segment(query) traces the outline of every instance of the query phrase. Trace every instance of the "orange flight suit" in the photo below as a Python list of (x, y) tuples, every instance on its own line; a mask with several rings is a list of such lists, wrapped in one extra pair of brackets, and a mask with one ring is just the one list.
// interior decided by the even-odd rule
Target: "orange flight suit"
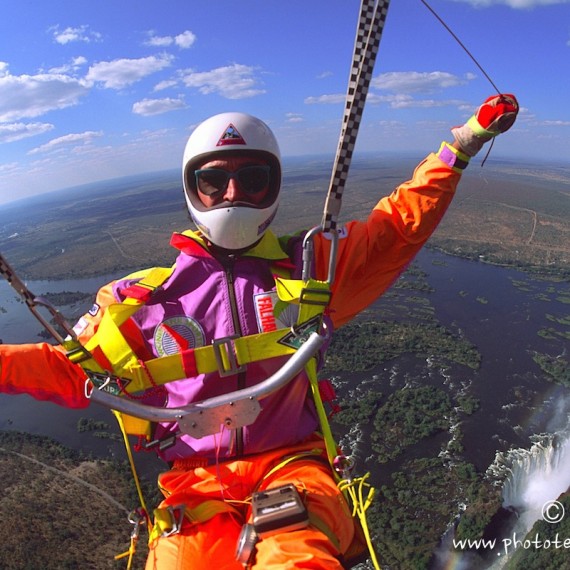
[[(216, 515), (206, 521), (192, 523), (187, 517), (180, 533), (156, 540), (151, 546), (147, 568), (160, 570), (241, 568), (234, 558), (239, 531), (249, 515), (247, 500), (254, 490), (293, 482), (304, 497), (310, 514), (318, 521), (303, 530), (280, 533), (258, 542), (255, 568), (267, 570), (273, 568), (342, 568), (339, 561), (351, 542), (354, 532), (353, 520), (327, 466), (311, 457), (294, 461), (277, 470), (267, 480), (263, 477), (285, 457), (301, 451), (324, 447), (321, 440), (310, 438), (286, 449), (279, 449), (203, 467), (176, 462), (171, 470), (161, 475), (159, 482), (166, 498), (162, 506), (186, 505), (190, 519), (195, 507), (207, 500), (229, 501), (235, 510)], [(413, 178), (379, 201), (365, 222), (351, 221), (341, 229), (336, 272), (328, 314), (336, 328), (343, 325), (378, 298), (404, 270), (434, 231), (452, 200), (460, 174), (441, 161), (436, 154), (431, 154), (416, 168)], [(89, 404), (84, 392), (85, 372), (67, 359), (62, 349), (43, 343), (26, 345), (0, 345), (0, 393), (27, 393), (38, 399), (51, 401), (70, 407), (84, 407)], [(316, 279), (327, 278), (330, 242), (321, 234), (315, 238)], [(99, 304), (112, 297), (103, 289), (98, 297)], [(94, 328), (93, 322), (80, 337), (83, 342)]]

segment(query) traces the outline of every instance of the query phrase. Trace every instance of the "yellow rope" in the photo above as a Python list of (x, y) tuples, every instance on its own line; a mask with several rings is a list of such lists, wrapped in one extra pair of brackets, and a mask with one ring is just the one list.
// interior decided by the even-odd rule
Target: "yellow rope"
[[(351, 499), (353, 509), (352, 516), (357, 516), (360, 522), (368, 548), (373, 566), (377, 570), (381, 570), (377, 559), (374, 547), (372, 543), (369, 530), (366, 516), (366, 512), (371, 504), (376, 490), (365, 480), (371, 475), (367, 472), (364, 476), (352, 479), (342, 479), (338, 484), (340, 491), (348, 493)], [(368, 491), (366, 498), (364, 500), (364, 491), (366, 487)]]
[(132, 566), (133, 559), (136, 552), (136, 547), (138, 536), (131, 535), (131, 539), (129, 549), (125, 552), (114, 557), (115, 560), (119, 560), (127, 556), (129, 557), (127, 563), (126, 570), (131, 570)]
[[(123, 437), (128, 458), (140, 503), (144, 514), (144, 520), (147, 526), (149, 538), (152, 532), (152, 522), (149, 515), (139, 479), (131, 449), (121, 413), (114, 410), (112, 411), (117, 420)], [(132, 564), (136, 550), (138, 538), (140, 522), (134, 521), (135, 527), (131, 535), (130, 545), (128, 551), (115, 556), (116, 561), (128, 555), (127, 570), (131, 570)]]
[(148, 512), (146, 504), (140, 483), (133, 457), (127, 434), (124, 425), (122, 415), (121, 413), (114, 410), (112, 410), (119, 424), (124, 441), (127, 454), (132, 472), (140, 503), (141, 507), (143, 508), (145, 513), (149, 513)]

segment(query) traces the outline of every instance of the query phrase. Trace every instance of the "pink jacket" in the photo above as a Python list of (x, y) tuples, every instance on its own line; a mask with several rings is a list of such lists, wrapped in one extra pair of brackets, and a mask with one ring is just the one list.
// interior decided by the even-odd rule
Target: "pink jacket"
[[(142, 338), (145, 353), (155, 357), (172, 354), (182, 349), (210, 345), (214, 340), (236, 335), (243, 336), (289, 327), (295, 323), (273, 318), (272, 308), (275, 301), (275, 281), (273, 275), (273, 261), (255, 255), (254, 250), (241, 257), (215, 257), (190, 235), (176, 234), (172, 243), (181, 250), (170, 278), (131, 319)], [(317, 421), (312, 400), (307, 397), (307, 380), (303, 374), (278, 392), (263, 399), (261, 414), (252, 425), (236, 430), (222, 429), (218, 434), (197, 439), (179, 433), (174, 444), (160, 453), (167, 462), (197, 454), (211, 460), (251, 454), (293, 444), (305, 438), (317, 429)], [(217, 373), (201, 374), (192, 378), (167, 383), (160, 389), (151, 389), (145, 403), (178, 407), (250, 386), (270, 376), (283, 364), (285, 356), (248, 364), (245, 372), (222, 378)], [(281, 258), (281, 262), (290, 263), (272, 234), (266, 234), (262, 249), (270, 249), (273, 257)], [(301, 267), (301, 238), (293, 238), (290, 242), (292, 267)], [(162, 440), (177, 433), (177, 423), (157, 425), (155, 439)], [(122, 290), (134, 281), (122, 280), (112, 286), (113, 295), (119, 301), (123, 300)]]

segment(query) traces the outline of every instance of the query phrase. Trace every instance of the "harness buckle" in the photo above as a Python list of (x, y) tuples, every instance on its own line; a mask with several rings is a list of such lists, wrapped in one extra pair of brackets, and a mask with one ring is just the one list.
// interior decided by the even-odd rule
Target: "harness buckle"
[(212, 344), (213, 348), (219, 375), (222, 377), (228, 377), (246, 371), (246, 366), (238, 364), (232, 341), (240, 338), (239, 335), (233, 335), (212, 340)]
[(88, 360), (92, 359), (92, 355), (87, 351), (83, 345), (74, 343), (73, 344), (69, 341), (66, 340), (66, 346), (67, 350), (66, 355), (71, 361), (77, 364), (88, 361)]
[[(162, 452), (175, 445), (176, 441), (176, 434), (160, 439), (156, 439), (149, 441), (144, 441), (144, 439), (137, 444), (135, 448), (136, 451), (143, 451), (148, 452), (152, 451), (156, 448)], [(140, 436), (143, 438), (145, 436)]]
[(166, 507), (166, 510), (170, 516), (172, 524), (171, 530), (164, 530), (161, 536), (163, 538), (176, 534), (177, 534), (181, 531), (183, 520), (184, 522), (185, 505), (181, 505), (174, 507), (170, 505)]
[[(321, 289), (305, 287), (301, 291), (299, 302), (302, 304), (322, 306), (327, 306), (330, 302), (331, 297), (333, 293), (328, 289)], [(307, 298), (314, 295), (316, 299)], [(319, 300), (319, 297), (322, 297), (322, 300)]]

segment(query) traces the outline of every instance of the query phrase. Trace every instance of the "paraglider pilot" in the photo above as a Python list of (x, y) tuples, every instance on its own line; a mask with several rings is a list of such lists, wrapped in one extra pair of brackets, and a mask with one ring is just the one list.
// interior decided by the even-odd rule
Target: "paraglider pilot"
[[(183, 184), (186, 203), (197, 229), (173, 235), (171, 244), (180, 251), (175, 264), (160, 275), (148, 269), (108, 284), (99, 291), (92, 309), (73, 327), (79, 339), (93, 357), (75, 364), (63, 348), (48, 344), (0, 345), (0, 392), (27, 395), (73, 408), (86, 407), (90, 401), (85, 395), (86, 370), (106, 371), (125, 381), (121, 388), (125, 397), (134, 391), (139, 402), (172, 409), (257, 384), (278, 369), (290, 356), (262, 338), (290, 331), (296, 324), (300, 305), (284, 300), (275, 283), (301, 278), (303, 233), (277, 238), (269, 228), (279, 205), (282, 172), (279, 146), (270, 128), (259, 119), (242, 113), (221, 113), (202, 122), (189, 137), (183, 157)], [(343, 568), (355, 536), (355, 523), (331, 473), (305, 371), (300, 373), (288, 384), (262, 401), (262, 410), (252, 424), (234, 429), (223, 424), (216, 433), (197, 438), (180, 431), (176, 421), (157, 423), (145, 436), (171, 468), (159, 476), (159, 485), (164, 496), (151, 537), (147, 569), (240, 569), (244, 563), (254, 568)], [(513, 95), (496, 95), (487, 99), (465, 125), (451, 129), (455, 139), (419, 163), (412, 177), (378, 202), (366, 221), (351, 221), (339, 230), (336, 275), (321, 318), (330, 331), (345, 324), (385, 292), (429, 239), (451, 202), (463, 170), (484, 143), (513, 126), (519, 107)], [(269, 520), (269, 529), (258, 537), (252, 552), (235, 554), (244, 525), (251, 522), (251, 496), (257, 492), (269, 501), (274, 488), (290, 494), (291, 503), (306, 511), (300, 524)], [(201, 364), (212, 345), (230, 351), (242, 338), (253, 338), (247, 365), (225, 365), (223, 370)], [(331, 240), (323, 232), (314, 237), (313, 274), (317, 280), (326, 280)]]

